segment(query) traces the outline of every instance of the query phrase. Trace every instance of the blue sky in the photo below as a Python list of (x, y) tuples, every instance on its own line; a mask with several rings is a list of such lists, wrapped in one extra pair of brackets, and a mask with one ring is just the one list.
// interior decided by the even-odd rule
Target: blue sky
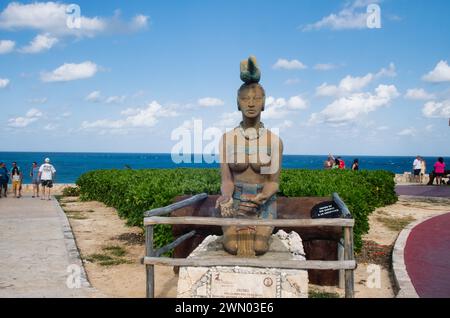
[[(236, 105), (236, 92), (240, 85), (239, 62), (252, 54), (256, 56), (262, 70), (262, 83), (267, 95), (263, 121), (267, 127), (279, 128), (287, 154), (401, 155), (450, 155), (450, 40), (450, 3), (444, 0), (424, 1), (391, 0), (379, 1), (146, 1), (76, 1), (81, 10), (81, 29), (67, 28), (65, 11), (70, 2), (0, 2), (0, 151), (170, 152), (176, 141), (171, 140), (171, 132), (178, 127), (191, 127), (194, 119), (203, 120), (203, 127), (233, 128), (241, 120)], [(370, 3), (377, 3), (381, 11), (381, 28), (368, 28), (366, 9)]]

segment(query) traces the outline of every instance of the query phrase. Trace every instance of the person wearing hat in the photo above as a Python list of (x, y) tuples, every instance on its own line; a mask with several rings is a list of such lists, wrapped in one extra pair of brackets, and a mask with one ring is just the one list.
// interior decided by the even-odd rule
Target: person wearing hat
[(47, 199), (51, 201), (50, 196), (51, 189), (53, 186), (53, 181), (55, 176), (56, 170), (52, 164), (50, 164), (50, 159), (46, 157), (45, 162), (45, 163), (40, 166), (39, 171), (39, 178), (41, 181), (42, 191), (42, 195), (41, 200), (45, 200), (46, 187), (48, 190), (48, 194)]

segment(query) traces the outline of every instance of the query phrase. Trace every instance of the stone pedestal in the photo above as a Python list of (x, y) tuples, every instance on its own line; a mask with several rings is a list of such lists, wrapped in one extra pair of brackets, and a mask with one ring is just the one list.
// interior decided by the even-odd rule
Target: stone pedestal
[[(213, 266), (211, 267), (181, 267), (179, 273), (177, 297), (190, 298), (308, 298), (308, 274), (306, 270), (295, 270), (275, 268), (244, 267), (234, 266)], [(298, 234), (294, 232), (288, 234), (282, 230), (271, 236), (270, 248), (268, 252), (256, 259), (277, 260), (305, 260), (302, 242)], [(233, 257), (222, 248), (222, 236), (209, 236), (190, 254), (189, 258)]]

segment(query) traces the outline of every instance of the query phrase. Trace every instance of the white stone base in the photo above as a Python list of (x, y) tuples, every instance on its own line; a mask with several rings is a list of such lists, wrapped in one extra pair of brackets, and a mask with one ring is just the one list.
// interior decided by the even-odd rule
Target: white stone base
[[(177, 297), (186, 298), (308, 298), (308, 274), (306, 270), (291, 270), (276, 268), (265, 268), (230, 266), (213, 266), (211, 267), (181, 267), (179, 273)], [(272, 236), (269, 251), (265, 254), (256, 258), (276, 260), (305, 260), (302, 242), (298, 234), (294, 232), (287, 234), (282, 230)], [(191, 253), (190, 258), (218, 257), (222, 256), (231, 257), (228, 253), (223, 250), (221, 236), (209, 236)]]

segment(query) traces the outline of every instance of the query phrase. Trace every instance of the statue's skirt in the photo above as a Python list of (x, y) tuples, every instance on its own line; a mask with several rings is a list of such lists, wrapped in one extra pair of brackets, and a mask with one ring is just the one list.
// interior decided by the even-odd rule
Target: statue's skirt
[[(264, 186), (263, 184), (254, 184), (236, 182), (233, 195), (233, 208), (237, 211), (241, 202), (241, 196), (244, 194), (250, 194), (255, 195), (259, 194), (262, 190)], [(261, 206), (258, 212), (258, 217), (264, 219), (277, 219), (276, 196), (277, 195), (273, 195)]]

